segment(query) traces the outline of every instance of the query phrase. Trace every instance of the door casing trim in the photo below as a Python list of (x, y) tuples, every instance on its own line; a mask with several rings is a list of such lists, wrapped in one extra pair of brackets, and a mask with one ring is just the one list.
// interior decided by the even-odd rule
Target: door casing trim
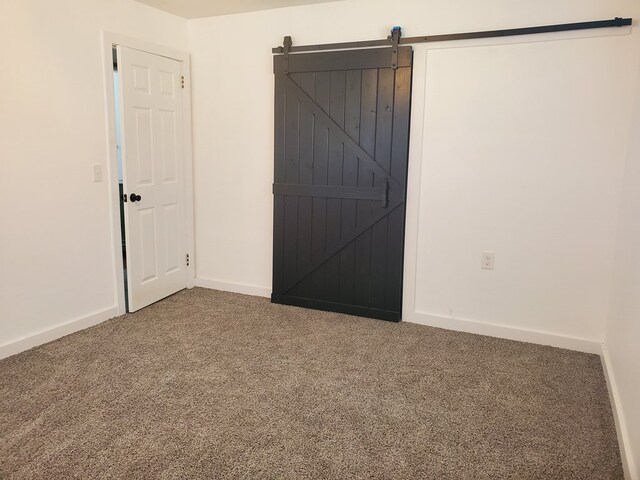
[(102, 30), (101, 34), (102, 38), (102, 53), (107, 149), (107, 175), (112, 238), (112, 255), (113, 277), (118, 315), (126, 314), (124, 277), (122, 253), (120, 214), (120, 198), (118, 182), (117, 151), (115, 117), (115, 95), (113, 83), (113, 69), (112, 50), (115, 44), (176, 60), (182, 62), (182, 74), (185, 78), (183, 96), (183, 155), (185, 204), (186, 214), (186, 245), (190, 260), (187, 270), (187, 288), (193, 288), (195, 280), (194, 200), (193, 191), (193, 164), (191, 110), (190, 57), (188, 53), (157, 45), (119, 34)]

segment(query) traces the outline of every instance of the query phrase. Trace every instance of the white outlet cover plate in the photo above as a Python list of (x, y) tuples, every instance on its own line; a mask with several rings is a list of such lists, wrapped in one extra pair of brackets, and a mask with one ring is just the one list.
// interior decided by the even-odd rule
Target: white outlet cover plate
[(481, 264), (481, 268), (484, 269), (492, 270), (494, 269), (495, 259), (495, 252), (487, 251), (483, 251), (482, 254)]
[(95, 183), (102, 182), (103, 180), (103, 173), (102, 164), (94, 164), (93, 167), (93, 180)]

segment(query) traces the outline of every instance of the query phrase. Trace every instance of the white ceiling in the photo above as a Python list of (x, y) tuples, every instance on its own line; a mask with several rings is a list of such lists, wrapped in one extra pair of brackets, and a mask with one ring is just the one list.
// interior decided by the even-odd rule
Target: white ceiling
[(339, 0), (137, 0), (137, 1), (179, 16), (186, 18), (197, 18), (270, 9), (300, 5), (320, 3), (325, 3)]

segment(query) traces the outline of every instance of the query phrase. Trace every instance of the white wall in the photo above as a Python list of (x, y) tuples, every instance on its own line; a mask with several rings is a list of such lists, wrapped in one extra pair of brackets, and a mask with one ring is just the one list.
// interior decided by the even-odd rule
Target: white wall
[[(446, 325), (451, 318), (499, 325), (568, 337), (554, 344), (597, 351), (603, 338), (613, 254), (620, 181), (625, 154), (638, 41), (630, 36), (572, 38), (545, 42), (490, 45), (433, 50), (427, 54), (425, 111), (421, 169), (412, 169), (412, 178), (421, 177), (413, 192), (419, 191), (419, 209), (409, 218), (418, 224), (415, 252), (408, 250), (410, 263), (415, 265), (415, 275), (406, 284), (415, 284), (415, 308), (407, 307), (416, 321)], [(479, 268), (482, 250), (496, 251), (496, 268), (492, 272)], [(473, 323), (455, 322), (457, 328), (485, 333)], [(548, 344), (552, 339), (537, 338)]]
[[(187, 50), (187, 22), (130, 0), (1, 0), (0, 5), (0, 40), (3, 66), (0, 74), (0, 273), (0, 357), (30, 344), (18, 341), (78, 319), (99, 320), (114, 314), (116, 301), (111, 224), (107, 178), (107, 137), (103, 80), (101, 29), (182, 50)], [(105, 182), (92, 183), (92, 166), (95, 162), (104, 166)]]
[(634, 479), (640, 479), (640, 234), (640, 82), (637, 88), (636, 107), (631, 131), (629, 152), (624, 177), (623, 193), (621, 202), (614, 274), (612, 284), (609, 317), (606, 329), (605, 348), (607, 365), (614, 398), (617, 404), (622, 433), (626, 444), (627, 460)]
[[(405, 278), (405, 319), (594, 351), (603, 337), (612, 265), (619, 190), (630, 121), (639, 34), (625, 29), (544, 36), (416, 47)], [(633, 0), (543, 2), (498, 0), (460, 3), (416, 0), (398, 0), (392, 6), (384, 0), (349, 0), (341, 2), (195, 20), (189, 23), (190, 49), (192, 54), (196, 216), (196, 273), (199, 284), (264, 294), (270, 293), (271, 265), (273, 130), (273, 77), (270, 50), (288, 33), (296, 44), (383, 38), (391, 25), (401, 25), (406, 36), (501, 28), (640, 15), (640, 7)], [(481, 250), (496, 250), (496, 270), (480, 270)]]

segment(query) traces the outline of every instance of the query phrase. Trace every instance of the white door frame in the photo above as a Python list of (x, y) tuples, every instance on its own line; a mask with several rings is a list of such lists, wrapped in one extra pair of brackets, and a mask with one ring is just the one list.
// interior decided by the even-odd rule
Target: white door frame
[(187, 288), (193, 288), (195, 279), (194, 256), (195, 249), (194, 238), (193, 160), (192, 149), (191, 103), (190, 68), (190, 54), (107, 31), (102, 31), (102, 53), (103, 59), (105, 104), (107, 135), (107, 178), (109, 186), (109, 197), (111, 217), (112, 243), (112, 262), (118, 315), (126, 314), (125, 294), (120, 215), (120, 197), (118, 183), (118, 172), (115, 115), (115, 97), (113, 81), (113, 63), (112, 50), (114, 46), (119, 45), (180, 61), (185, 79), (183, 109), (183, 153), (185, 190), (186, 223), (187, 227), (186, 244), (190, 260), (187, 270)]

